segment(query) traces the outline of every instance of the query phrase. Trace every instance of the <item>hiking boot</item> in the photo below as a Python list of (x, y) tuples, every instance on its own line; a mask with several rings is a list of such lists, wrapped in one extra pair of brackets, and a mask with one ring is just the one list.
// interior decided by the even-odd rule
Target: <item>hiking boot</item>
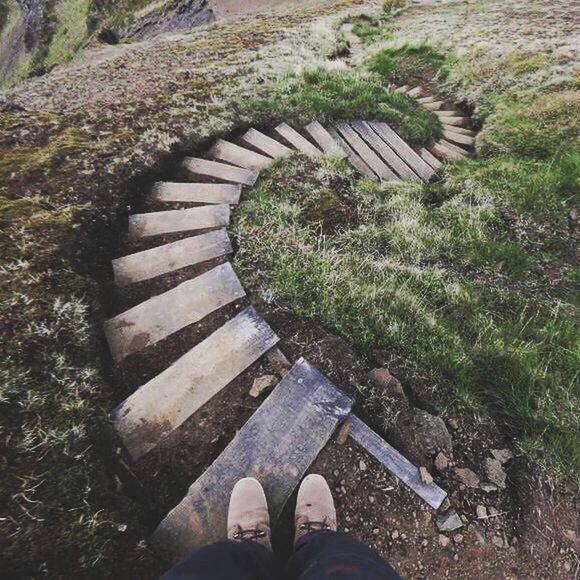
[(239, 480), (233, 488), (230, 499), (227, 522), (227, 533), (228, 539), (240, 541), (252, 541), (262, 545), (271, 550), (270, 535), (270, 524), (267, 500), (263, 489), (259, 481), (251, 477)]
[(335, 531), (337, 530), (336, 512), (332, 496), (331, 491), (324, 477), (317, 474), (310, 474), (301, 483), (298, 493), (295, 516), (295, 543), (301, 538), (307, 534), (314, 531), (328, 530)]

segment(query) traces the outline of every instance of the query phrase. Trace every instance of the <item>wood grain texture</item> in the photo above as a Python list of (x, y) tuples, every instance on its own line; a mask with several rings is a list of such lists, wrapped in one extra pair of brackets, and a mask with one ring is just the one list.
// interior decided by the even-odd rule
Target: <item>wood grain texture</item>
[(468, 135), (463, 134), (448, 130), (443, 130), (442, 136), (448, 141), (455, 143), (472, 147), (475, 143), (475, 138)]
[(168, 368), (141, 387), (110, 413), (110, 420), (127, 450), (134, 459), (138, 459), (152, 449), (166, 436), (181, 424), (242, 372), (277, 343), (279, 338), (251, 306), (243, 311), (185, 354)]
[(401, 181), (391, 170), (366, 143), (350, 125), (346, 123), (339, 123), (335, 126), (345, 140), (361, 158), (378, 176), (381, 180), (390, 181)]
[(346, 154), (340, 146), (336, 142), (324, 127), (317, 121), (314, 121), (305, 127), (306, 130), (317, 143), (324, 152), (324, 153), (334, 155), (345, 158)]
[(443, 165), (440, 161), (425, 148), (420, 149), (420, 154), (424, 161), (428, 163), (435, 170), (439, 168)]
[(232, 247), (227, 232), (222, 229), (170, 243), (113, 260), (112, 264), (116, 286), (121, 287), (147, 280), (222, 256), (232, 252)]
[(320, 155), (322, 152), (313, 144), (301, 134), (286, 123), (282, 123), (275, 128), (275, 131), (298, 150), (308, 155)]
[(195, 207), (195, 208), (164, 211), (130, 215), (129, 220), (129, 237), (136, 239), (169, 234), (219, 227), (229, 224), (230, 214), (230, 206), (225, 204)]
[(257, 180), (260, 173), (256, 170), (249, 170), (226, 164), (199, 158), (190, 158), (185, 159), (183, 163), (183, 167), (194, 174), (221, 180), (248, 185), (253, 185)]
[(351, 164), (362, 174), (378, 182), (378, 177), (371, 169), (356, 153), (338, 132), (335, 128), (329, 128), (328, 130), (331, 135), (343, 149), (346, 153)]
[(390, 471), (432, 507), (438, 509), (447, 495), (445, 491), (435, 484), (426, 484), (421, 480), (418, 469), (356, 416), (352, 413), (347, 420), (350, 425), (350, 437), (365, 449)]
[(336, 427), (350, 412), (352, 401), (302, 358), (294, 366), (216, 460), (191, 487), (182, 502), (172, 510), (156, 529), (150, 541), (155, 550), (168, 561), (175, 562), (192, 550), (225, 538), (227, 513), (230, 493), (237, 480), (247, 476), (257, 478), (263, 486), (268, 500), (272, 525), (276, 522), (285, 504), (308, 468), (331, 437)]
[(248, 149), (222, 139), (219, 139), (209, 151), (209, 155), (214, 158), (247, 169), (261, 169), (267, 167), (272, 161), (272, 159)]
[(293, 150), (276, 140), (268, 136), (253, 128), (250, 128), (242, 137), (243, 141), (251, 145), (265, 154), (273, 158), (286, 157), (292, 154)]
[(171, 203), (173, 202), (219, 204), (226, 204), (235, 205), (239, 203), (242, 189), (240, 184), (224, 184), (190, 183), (159, 182), (155, 184), (150, 196), (153, 201)]
[(415, 173), (425, 181), (428, 182), (434, 173), (433, 169), (386, 123), (382, 122), (371, 122), (369, 124), (372, 128), (413, 170)]
[(450, 161), (455, 160), (459, 160), (465, 157), (448, 148), (440, 142), (435, 142), (428, 148), (433, 154), (442, 158)]
[(372, 128), (366, 121), (355, 121), (350, 124), (367, 143), (388, 165), (401, 179), (419, 182), (423, 181), (402, 159)]
[(128, 356), (160, 341), (181, 329), (201, 320), (212, 312), (244, 296), (245, 292), (230, 263), (225, 263), (160, 295), (154, 297), (107, 321), (104, 326), (105, 334), (114, 359), (117, 362)]

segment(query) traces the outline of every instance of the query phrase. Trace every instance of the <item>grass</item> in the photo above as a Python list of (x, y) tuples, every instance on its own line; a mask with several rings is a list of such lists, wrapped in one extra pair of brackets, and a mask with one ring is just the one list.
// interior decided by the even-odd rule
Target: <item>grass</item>
[(9, 8), (8, 4), (8, 0), (0, 0), (0, 33), (2, 32), (8, 20)]
[(403, 136), (412, 143), (423, 144), (440, 131), (440, 124), (435, 115), (416, 106), (413, 101), (403, 94), (388, 90), (380, 80), (368, 77), (355, 72), (317, 68), (298, 75), (289, 75), (279, 86), (271, 87), (252, 98), (245, 96), (239, 99), (237, 107), (243, 117), (262, 117), (264, 122), (269, 122), (273, 117), (303, 123), (316, 119), (323, 123), (339, 120), (370, 119), (386, 121), (398, 128)]
[[(300, 317), (313, 318), (346, 337), (362, 351), (379, 348), (407, 360), (419, 375), (430, 376), (446, 394), (486, 407), (509, 424), (529, 449), (561, 472), (580, 474), (579, 432), (580, 396), (577, 389), (578, 339), (573, 308), (522, 290), (519, 281), (533, 279), (538, 257), (497, 235), (502, 219), (497, 210), (465, 191), (453, 190), (442, 204), (428, 204), (431, 192), (416, 185), (380, 186), (366, 180), (356, 182), (346, 166), (330, 159), (313, 166), (311, 161), (295, 159), (276, 163), (264, 180), (249, 193), (233, 227), (240, 247), (236, 259), (238, 268), (256, 292)], [(312, 220), (311, 206), (327, 205), (329, 189), (336, 197), (328, 215)], [(502, 289), (489, 282), (498, 261), (503, 261)], [(329, 217), (344, 214), (347, 207), (351, 217), (328, 229)]]

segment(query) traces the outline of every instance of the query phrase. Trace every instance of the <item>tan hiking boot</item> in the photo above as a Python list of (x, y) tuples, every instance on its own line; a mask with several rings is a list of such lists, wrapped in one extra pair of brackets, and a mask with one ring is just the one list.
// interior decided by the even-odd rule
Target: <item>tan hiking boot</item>
[(324, 477), (317, 474), (311, 474), (306, 477), (300, 486), (298, 493), (295, 516), (295, 543), (301, 538), (307, 534), (314, 531), (327, 530), (336, 531), (337, 527), (336, 512), (331, 491)]
[(232, 491), (230, 499), (227, 523), (227, 533), (228, 539), (240, 541), (252, 541), (262, 545), (271, 550), (270, 535), (270, 524), (267, 500), (261, 484), (255, 478), (245, 478), (238, 481)]

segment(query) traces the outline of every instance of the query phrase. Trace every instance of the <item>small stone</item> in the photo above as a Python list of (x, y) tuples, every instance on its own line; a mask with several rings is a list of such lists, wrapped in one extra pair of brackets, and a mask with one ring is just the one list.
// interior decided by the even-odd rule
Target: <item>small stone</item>
[(434, 461), (434, 465), (437, 470), (437, 471), (442, 472), (446, 471), (448, 469), (449, 465), (449, 460), (446, 455), (442, 452), (439, 452), (436, 456)]
[(340, 427), (337, 434), (336, 439), (337, 444), (344, 445), (347, 441), (348, 437), (350, 433), (351, 425), (349, 421), (344, 421)]
[(422, 546), (425, 547), (429, 544), (427, 543), (429, 543), (427, 539), (424, 539), (422, 542)]
[(503, 469), (502, 464), (496, 459), (486, 458), (484, 464), (485, 472), (488, 480), (492, 483), (496, 485), (501, 489), (505, 489), (506, 485), (506, 479), (507, 475)]
[(373, 496), (369, 496), (369, 503), (374, 503), (375, 501), (375, 497)]
[(455, 431), (457, 431), (460, 427), (460, 423), (458, 419), (452, 418), (450, 419), (448, 419), (447, 423), (450, 428)]
[(455, 475), (459, 481), (468, 487), (475, 488), (479, 487), (480, 480), (479, 476), (469, 468), (455, 468), (454, 471)]
[(264, 375), (255, 379), (249, 393), (251, 397), (258, 398), (265, 392), (269, 391), (275, 386), (278, 381), (277, 377), (273, 375)]
[(360, 460), (359, 465), (360, 472), (361, 471), (366, 471), (367, 467), (366, 463), (362, 460)]
[(460, 528), (464, 525), (461, 519), (455, 510), (453, 508), (444, 514), (438, 516), (436, 520), (436, 525), (440, 531), (453, 531)]
[(378, 535), (380, 532), (379, 528), (374, 528), (373, 530), (373, 534), (376, 535)]
[(508, 461), (513, 458), (513, 453), (508, 449), (492, 449), (491, 452), (495, 459), (502, 464), (506, 463)]
[(439, 511), (444, 512), (448, 511), (451, 507), (451, 503), (448, 497), (445, 497), (439, 508)]
[(398, 397), (405, 397), (405, 393), (399, 380), (394, 377), (387, 368), (375, 368), (369, 374), (369, 381), (376, 387), (388, 393), (386, 394), (392, 394)]
[(485, 492), (488, 493), (499, 490), (497, 486), (491, 483), (487, 482), (484, 482), (480, 484), (480, 489)]
[(392, 539), (397, 539), (399, 537), (399, 533), (398, 530), (394, 530), (391, 535)]
[(461, 544), (463, 541), (463, 535), (461, 534), (456, 534), (453, 538), (454, 542), (457, 544)]
[(449, 545), (450, 541), (450, 539), (446, 536), (442, 534), (439, 534), (439, 542), (442, 547), (446, 547)]
[(123, 533), (127, 531), (128, 527), (127, 524), (116, 524), (116, 528), (119, 532)]
[(497, 516), (499, 512), (498, 511), (494, 506), (490, 506), (488, 510), (490, 516)]
[(569, 562), (565, 562), (564, 564), (564, 568), (566, 572), (570, 572), (571, 570), (571, 564)]
[(501, 548), (505, 547), (504, 546), (504, 543), (502, 538), (499, 536), (495, 536), (492, 538), (492, 542), (496, 547)]
[(477, 505), (476, 508), (476, 514), (478, 519), (487, 519), (488, 515), (486, 506), (482, 505)]
[(472, 532), (477, 542), (484, 545), (486, 537), (486, 533), (484, 528), (478, 525), (473, 524), (469, 524), (469, 531)]
[(422, 465), (419, 469), (419, 471), (420, 477), (423, 483), (429, 485), (433, 483), (433, 478), (427, 469), (423, 466)]

